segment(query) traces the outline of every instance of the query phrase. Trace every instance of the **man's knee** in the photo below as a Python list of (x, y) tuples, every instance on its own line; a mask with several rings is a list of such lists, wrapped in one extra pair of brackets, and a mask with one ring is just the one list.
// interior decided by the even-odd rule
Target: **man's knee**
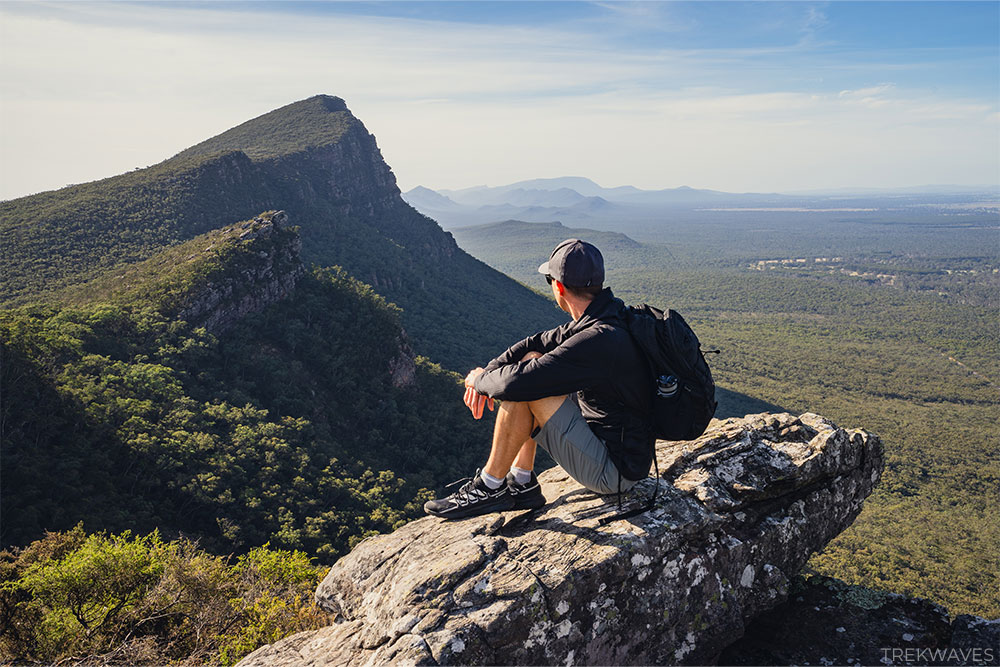
[[(538, 427), (542, 427), (558, 409), (566, 398), (565, 394), (557, 396), (546, 397), (525, 403), (530, 410)], [(545, 356), (542, 353), (535, 351), (529, 351), (522, 357), (520, 361), (527, 361)]]
[(529, 407), (535, 419), (535, 422), (538, 427), (543, 427), (548, 421), (558, 410), (566, 399), (566, 395), (547, 397), (528, 402)]

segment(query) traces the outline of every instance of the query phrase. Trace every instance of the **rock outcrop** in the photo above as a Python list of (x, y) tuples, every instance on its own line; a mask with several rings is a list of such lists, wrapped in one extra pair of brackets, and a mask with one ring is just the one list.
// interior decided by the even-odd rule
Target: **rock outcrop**
[(582, 489), (558, 467), (539, 476), (549, 504), (537, 512), (497, 514), (451, 522), (426, 517), (389, 534), (366, 540), (335, 564), (315, 594), (320, 605), (338, 615), (338, 623), (322, 630), (297, 634), (254, 652), (241, 665), (440, 664), (703, 664), (713, 662), (724, 648), (740, 637), (751, 619), (785, 600), (790, 580), (810, 555), (851, 524), (882, 474), (883, 452), (879, 438), (862, 430), (844, 430), (811, 413), (797, 417), (785, 413), (756, 415), (716, 422), (699, 440), (686, 443), (658, 442), (657, 456), (662, 474), (653, 508), (624, 516), (647, 506), (658, 484), (647, 478), (628, 494), (620, 511), (615, 497), (601, 497)]
[(404, 331), (400, 330), (398, 353), (389, 361), (389, 369), (392, 385), (397, 388), (409, 387), (414, 385), (416, 381), (416, 361), (414, 352)]
[[(248, 315), (259, 312), (292, 294), (299, 280), (306, 272), (300, 256), (301, 242), (299, 234), (288, 226), (288, 217), (284, 211), (272, 211), (261, 214), (250, 220), (220, 229), (206, 240), (207, 246), (188, 257), (188, 261), (215, 264), (204, 271), (205, 277), (184, 299), (177, 317), (217, 334), (225, 331)], [(416, 383), (416, 361), (414, 351), (405, 332), (401, 328), (395, 344), (396, 352), (388, 361), (388, 370), (392, 385), (398, 388), (411, 387)]]
[[(248, 245), (246, 251), (232, 257), (223, 271), (215, 272), (218, 276), (189, 297), (178, 317), (204, 327), (215, 334), (224, 331), (250, 313), (260, 312), (269, 305), (289, 295), (305, 270), (300, 258), (301, 242), (297, 233), (281, 233), (287, 230), (287, 215), (282, 211), (264, 213), (251, 220), (223, 229), (223, 234), (234, 238)], [(203, 253), (211, 253), (214, 245), (222, 245), (224, 238), (205, 249)]]

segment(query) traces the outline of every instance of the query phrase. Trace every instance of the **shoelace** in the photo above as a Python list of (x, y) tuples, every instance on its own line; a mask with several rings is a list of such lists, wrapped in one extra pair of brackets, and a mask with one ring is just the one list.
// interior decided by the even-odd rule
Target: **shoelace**
[(465, 477), (445, 485), (444, 489), (446, 490), (457, 486), (473, 480), (473, 477)]
[(444, 488), (447, 490), (459, 485), (462, 485), (457, 492), (451, 495), (458, 497), (463, 497), (467, 502), (471, 502), (473, 499), (471, 492), (475, 482), (475, 477), (465, 477), (448, 484)]

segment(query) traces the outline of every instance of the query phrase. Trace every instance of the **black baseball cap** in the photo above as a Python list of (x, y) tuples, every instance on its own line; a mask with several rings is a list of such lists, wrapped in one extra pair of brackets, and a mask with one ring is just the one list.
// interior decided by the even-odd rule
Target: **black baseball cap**
[(572, 287), (587, 287), (599, 285), (603, 285), (605, 275), (603, 255), (594, 245), (579, 239), (567, 239), (561, 243), (553, 250), (548, 261), (540, 265), (538, 269), (539, 273), (551, 276), (562, 284)]

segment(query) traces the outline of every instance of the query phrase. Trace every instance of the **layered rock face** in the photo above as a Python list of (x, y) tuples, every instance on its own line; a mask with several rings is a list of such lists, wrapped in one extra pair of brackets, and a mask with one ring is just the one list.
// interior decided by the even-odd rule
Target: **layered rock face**
[[(191, 296), (178, 318), (201, 325), (215, 334), (224, 331), (248, 314), (262, 311), (267, 306), (289, 295), (305, 270), (299, 257), (301, 242), (297, 234), (281, 234), (287, 227), (287, 215), (282, 211), (266, 213), (231, 228), (231, 235), (252, 244), (250, 251), (242, 255), (230, 270)], [(210, 246), (204, 252), (212, 252)]]
[[(221, 230), (222, 240), (216, 240), (203, 250), (202, 254), (210, 254), (227, 239), (237, 240), (245, 245), (242, 252), (229, 256), (224, 269), (212, 273), (208, 282), (188, 296), (177, 317), (217, 334), (225, 331), (250, 314), (261, 312), (270, 305), (291, 295), (305, 270), (300, 254), (302, 244), (299, 234), (289, 227), (287, 214), (283, 211), (272, 211)], [(400, 329), (396, 344), (396, 353), (389, 361), (388, 370), (393, 386), (400, 388), (414, 386), (416, 379), (416, 365), (415, 354), (405, 332)]]
[(615, 497), (601, 497), (583, 489), (558, 467), (539, 476), (548, 504), (537, 512), (495, 514), (453, 522), (428, 517), (409, 524), (392, 534), (366, 540), (332, 568), (315, 595), (321, 606), (337, 614), (339, 623), (322, 630), (297, 634), (250, 654), (241, 665), (421, 664), (706, 664), (742, 635), (749, 620), (786, 599), (789, 582), (811, 554), (851, 524), (880, 477), (884, 461), (880, 439), (862, 430), (845, 430), (814, 414), (794, 415), (759, 414), (715, 423), (699, 440), (685, 443), (658, 442), (657, 457), (664, 480), (643, 480), (625, 498), (620, 511)]

